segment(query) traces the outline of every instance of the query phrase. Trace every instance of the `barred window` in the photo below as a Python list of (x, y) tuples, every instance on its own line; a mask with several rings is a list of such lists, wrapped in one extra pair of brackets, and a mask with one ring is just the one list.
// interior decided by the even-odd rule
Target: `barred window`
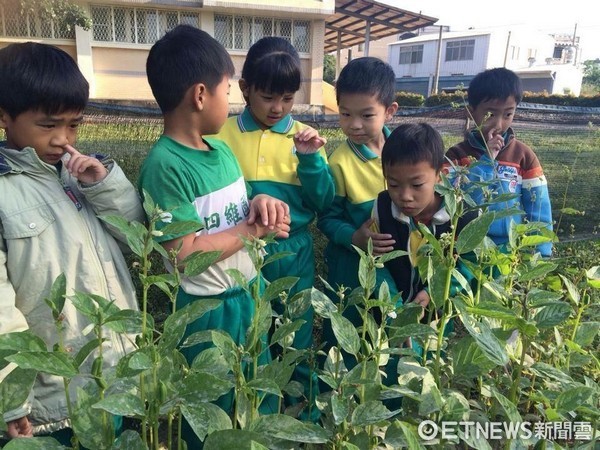
[(424, 45), (411, 45), (413, 46), (400, 47), (399, 64), (411, 64), (422, 63), (423, 59), (423, 51)]
[(448, 61), (473, 60), (474, 54), (475, 39), (471, 39), (469, 40), (464, 40), (458, 41), (448, 42), (446, 46), (446, 56), (445, 60)]
[(253, 43), (266, 36), (278, 36), (287, 40), (293, 44), (298, 52), (305, 53), (310, 52), (310, 22), (301, 20), (297, 21), (264, 17), (237, 16), (220, 14), (215, 14), (215, 38), (226, 48), (230, 50), (248, 50)]
[(91, 5), (93, 41), (102, 42), (117, 42), (143, 44), (153, 44), (168, 31), (180, 24), (184, 24), (199, 27), (199, 14), (172, 10), (168, 11), (155, 9), (141, 8), (131, 8)]
[(18, 2), (12, 2), (7, 5), (0, 4), (0, 36), (11, 37), (41, 38), (52, 39), (75, 39), (75, 34), (74, 29), (68, 30), (57, 21), (43, 16), (41, 14), (21, 14), (20, 8)]

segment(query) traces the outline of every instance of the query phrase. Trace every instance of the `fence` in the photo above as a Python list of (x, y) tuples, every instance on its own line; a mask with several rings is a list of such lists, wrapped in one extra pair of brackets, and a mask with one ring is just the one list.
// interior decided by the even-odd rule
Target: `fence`
[[(550, 107), (542, 105), (521, 104), (513, 125), (518, 138), (530, 146), (538, 155), (548, 180), (556, 231), (562, 240), (598, 238), (600, 227), (600, 108), (584, 108)], [(162, 131), (162, 124), (159, 112), (155, 109), (91, 103), (87, 111), (87, 121), (80, 129), (79, 147), (84, 150), (108, 153), (118, 161), (132, 181), (136, 182), (140, 164), (149, 149)], [(467, 117), (464, 108), (444, 106), (429, 108), (403, 108), (391, 123), (391, 127), (401, 123), (426, 121), (440, 131), (448, 147), (460, 141), (467, 126)], [(337, 125), (337, 117), (325, 116), (297, 116), (298, 119), (317, 128), (328, 138), (327, 151), (331, 152), (345, 138)]]

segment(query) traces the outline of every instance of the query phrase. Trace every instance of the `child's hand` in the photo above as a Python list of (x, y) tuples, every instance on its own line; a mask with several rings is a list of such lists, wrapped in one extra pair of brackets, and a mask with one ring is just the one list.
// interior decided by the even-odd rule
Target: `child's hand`
[(390, 234), (384, 234), (376, 233), (371, 230), (371, 227), (374, 222), (374, 218), (371, 218), (366, 221), (353, 233), (352, 240), (352, 244), (366, 251), (367, 249), (369, 237), (371, 238), (373, 246), (373, 254), (376, 256), (392, 251), (395, 241)]
[(248, 224), (252, 225), (256, 223), (273, 231), (277, 228), (281, 229), (283, 224), (287, 224), (289, 229), (290, 218), (289, 207), (285, 202), (265, 194), (259, 194), (250, 201), (250, 212), (248, 218)]
[(495, 130), (489, 130), (487, 137), (487, 146), (491, 154), (493, 160), (495, 160), (497, 156), (501, 150), (504, 146), (504, 139), (502, 135)]
[(257, 236), (260, 237), (266, 236), (270, 233), (274, 232), (276, 233), (275, 237), (280, 239), (284, 239), (289, 237), (289, 233), (291, 228), (290, 225), (289, 215), (287, 221), (280, 224), (272, 228), (264, 226), (257, 222), (255, 225), (257, 229)]
[(101, 181), (108, 175), (108, 171), (98, 159), (88, 156), (82, 154), (69, 144), (66, 144), (64, 150), (71, 156), (65, 164), (65, 168), (76, 178), (82, 183), (87, 184), (92, 184)]
[(10, 438), (33, 437), (33, 429), (31, 424), (29, 421), (27, 416), (11, 421), (7, 423), (7, 434)]
[(326, 144), (327, 140), (323, 137), (321, 137), (316, 129), (308, 127), (301, 130), (294, 135), (294, 145), (298, 153), (305, 154), (309, 154), (316, 153), (320, 148)]
[(412, 302), (421, 306), (425, 308), (429, 305), (430, 301), (430, 297), (427, 291), (425, 290), (420, 290), (415, 296), (412, 301)]

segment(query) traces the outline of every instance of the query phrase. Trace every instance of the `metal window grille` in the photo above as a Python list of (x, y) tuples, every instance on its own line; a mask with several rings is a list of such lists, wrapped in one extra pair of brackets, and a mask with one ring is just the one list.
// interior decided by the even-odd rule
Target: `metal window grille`
[(156, 9), (128, 8), (105, 6), (92, 6), (92, 35), (94, 40), (102, 42), (120, 42), (144, 44), (153, 44), (168, 31), (172, 29), (179, 24), (187, 24), (198, 28), (200, 22), (198, 14), (183, 12), (174, 10), (166, 11)]
[(215, 17), (215, 38), (226, 48), (232, 50), (248, 50), (253, 43), (266, 36), (279, 36), (291, 42), (299, 52), (305, 53), (309, 53), (311, 48), (310, 27), (310, 21), (297, 21), (277, 19), (265, 17), (235, 16), (231, 15), (217, 14)]
[(22, 14), (17, 3), (12, 5), (0, 5), (0, 35), (10, 37), (42, 38), (57, 39), (74, 39), (74, 30), (68, 30), (64, 27), (59, 26), (58, 22), (43, 16), (40, 13), (36, 14)]

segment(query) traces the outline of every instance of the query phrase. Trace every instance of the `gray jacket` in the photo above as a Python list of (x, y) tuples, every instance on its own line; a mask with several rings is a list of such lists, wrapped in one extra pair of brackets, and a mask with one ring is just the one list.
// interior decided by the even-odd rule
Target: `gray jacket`
[[(122, 309), (138, 309), (135, 293), (127, 265), (115, 237), (120, 237), (98, 219), (96, 215), (120, 215), (128, 220), (144, 221), (144, 214), (137, 192), (118, 165), (110, 160), (102, 161), (109, 171), (105, 179), (93, 185), (82, 185), (64, 169), (60, 175), (54, 166), (42, 162), (32, 148), (26, 148), (21, 151), (7, 149), (0, 145), (0, 334), (29, 329), (45, 341), (49, 350), (59, 340), (50, 310), (44, 300), (49, 294), (52, 283), (63, 272), (66, 277), (68, 297), (75, 290), (99, 295), (113, 301)], [(20, 409), (4, 413), (5, 422), (28, 415), (36, 434), (54, 431), (68, 426), (65, 396), (62, 378), (39, 373), (29, 402)], [(82, 331), (89, 322), (83, 315), (78, 312), (67, 298), (64, 309), (65, 347), (75, 353), (94, 335), (83, 336)], [(115, 364), (121, 356), (133, 348), (126, 338), (106, 330), (107, 341), (103, 347), (104, 362), (107, 367)], [(73, 398), (77, 387), (87, 381), (82, 377), (71, 382)], [(7, 367), (0, 374), (1, 380), (11, 368)], [(88, 365), (94, 359), (91, 355), (87, 360)], [(82, 369), (89, 372), (89, 366)]]

